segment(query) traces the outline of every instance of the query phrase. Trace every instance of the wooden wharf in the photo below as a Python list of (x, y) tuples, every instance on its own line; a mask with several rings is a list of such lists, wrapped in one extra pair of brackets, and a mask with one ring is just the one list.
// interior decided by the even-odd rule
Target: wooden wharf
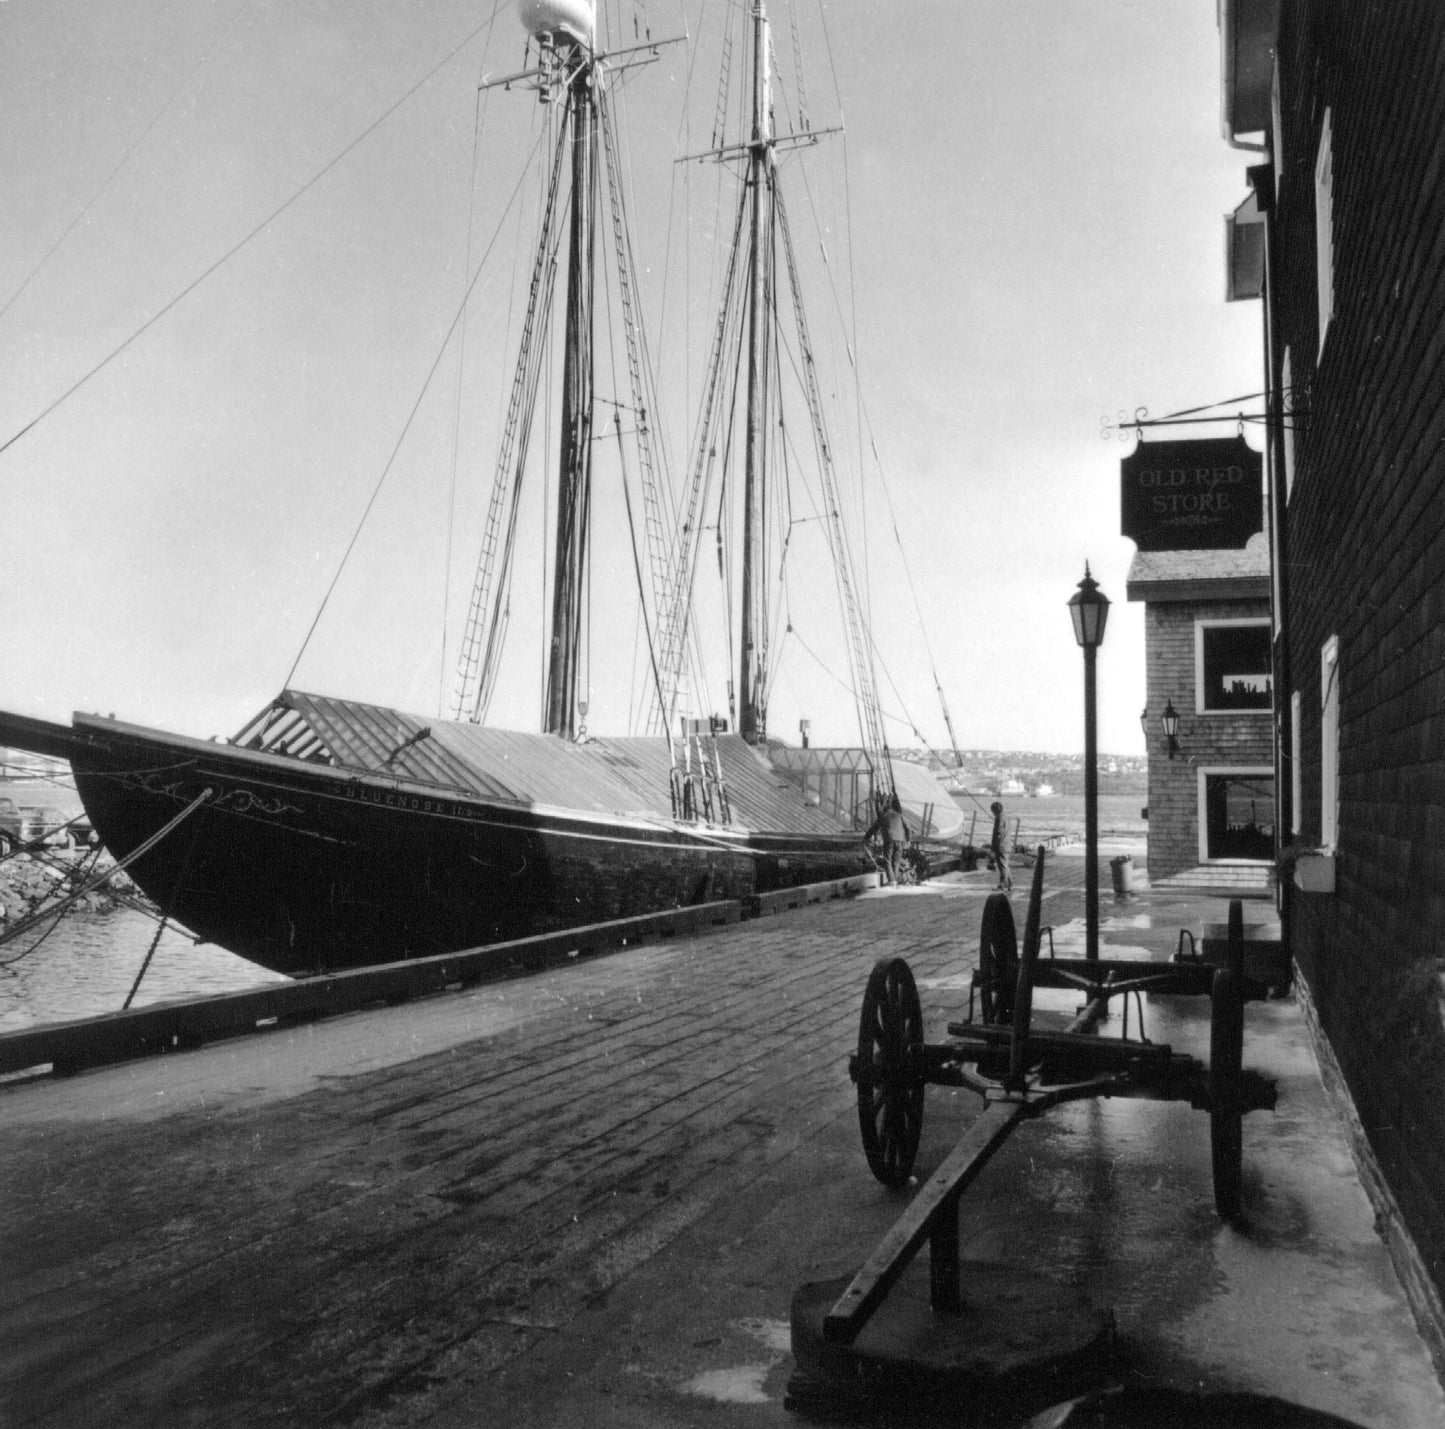
[[(0, 1422), (7, 1426), (544, 1425), (571, 1422), (621, 1429), (720, 1424), (746, 1407), (750, 1423), (785, 1425), (788, 1299), (800, 1282), (853, 1269), (907, 1201), (874, 1183), (861, 1157), (847, 1055), (856, 1042), (859, 992), (876, 957), (907, 955), (940, 1018), (964, 1014), (990, 875), (981, 870), (920, 889), (888, 890), (635, 946), (537, 973), (83, 1072), (0, 1083)], [(1209, 1204), (1207, 1136), (1155, 1160), (1149, 1123), (1132, 1121), (1106, 1154), (1087, 1119), (1118, 1115), (1095, 1107), (1021, 1129), (979, 1184), (965, 1238), (969, 1255), (1042, 1258), (1113, 1304), (1155, 1367), (1188, 1379), (1255, 1373), (1306, 1397), (1320, 1356), (1369, 1355), (1368, 1396), (1328, 1383), (1331, 1406), (1366, 1423), (1415, 1423), (1445, 1407), (1356, 1183), (1340, 1176), (1343, 1135), (1330, 1121), (1297, 1008), (1280, 1001), (1261, 1013), (1286, 1051), (1281, 1104), (1292, 1098), (1288, 1144), (1251, 1144), (1250, 1157), (1290, 1211), (1267, 1222), (1266, 1245), (1221, 1248)], [(1318, 1294), (1301, 1316), (1298, 1280), (1278, 1272), (1280, 1250), (1301, 1258), (1330, 1236), (1328, 1280), (1351, 1305), (1367, 1285), (1372, 1308), (1355, 1341), (1319, 1346)], [(975, 1098), (944, 1095), (931, 1109), (918, 1164), (926, 1176), (976, 1115)], [(1079, 917), (1082, 864), (1059, 859), (1044, 914), (1057, 927)], [(1200, 905), (1176, 902), (1126, 939), (1172, 953), (1180, 915), (1200, 921)], [(1246, 1305), (1251, 1330), (1199, 1357), (1184, 1323), (1228, 1323)], [(1349, 1203), (1302, 1211), (1323, 1157)], [(1131, 1248), (1114, 1233), (1121, 1184), (1129, 1186)], [(1257, 1283), (1240, 1281), (1252, 1256), (1275, 1258)], [(1250, 1136), (1281, 1137), (1274, 1118), (1251, 1119)]]

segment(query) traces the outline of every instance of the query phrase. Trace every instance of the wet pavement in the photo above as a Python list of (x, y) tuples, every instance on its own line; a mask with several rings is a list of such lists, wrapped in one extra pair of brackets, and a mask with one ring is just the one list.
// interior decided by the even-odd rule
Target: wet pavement
[[(866, 974), (877, 956), (905, 955), (917, 974), (930, 1041), (966, 1011), (983, 901), (993, 881), (984, 871), (764, 919), (697, 939), (637, 948), (564, 971), (79, 1076), (0, 1087), (0, 1423), (10, 1425), (352, 1423), (366, 1425), (677, 1426), (798, 1424), (782, 1403), (791, 1370), (788, 1305), (799, 1284), (853, 1272), (909, 1201), (875, 1182), (863, 1161), (847, 1068)], [(1319, 1076), (1300, 1009), (1288, 998), (1248, 1004), (1244, 1061), (1278, 1080), (1278, 1109), (1245, 1117), (1244, 1221), (1226, 1227), (1213, 1212), (1207, 1117), (1180, 1103), (1074, 1102), (1020, 1128), (963, 1199), (962, 1256), (1016, 1265), (1083, 1291), (1116, 1315), (1121, 1382), (1274, 1395), (1375, 1427), (1445, 1423), (1445, 1397), (1411, 1318)], [(1224, 919), (1225, 900), (1154, 891), (1116, 903), (1104, 888), (1103, 952), (1168, 957), (1182, 928)], [(970, 1091), (929, 1089), (917, 1176), (939, 1164), (981, 1107)], [(1082, 944), (1081, 859), (1052, 860), (1043, 912), (1061, 955)], [(1146, 1035), (1207, 1059), (1205, 1000), (1147, 998)], [(1071, 1014), (1077, 997), (1040, 992), (1039, 1007)], [(1269, 903), (1245, 904), (1248, 922), (1272, 917)], [(1026, 879), (1019, 877), (1013, 905), (1022, 926)]]

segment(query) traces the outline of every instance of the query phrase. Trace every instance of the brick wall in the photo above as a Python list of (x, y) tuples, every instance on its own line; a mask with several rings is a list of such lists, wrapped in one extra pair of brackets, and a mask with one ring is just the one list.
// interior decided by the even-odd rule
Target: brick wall
[[(1149, 775), (1148, 874), (1153, 880), (1199, 865), (1200, 794), (1198, 772), (1201, 767), (1273, 767), (1272, 723), (1268, 713), (1197, 715), (1196, 710), (1196, 621), (1269, 616), (1268, 600), (1198, 601), (1145, 602)], [(1171, 762), (1159, 719), (1167, 702), (1180, 713), (1179, 751)]]
[[(1321, 834), (1321, 648), (1332, 635), (1339, 640), (1339, 834), (1335, 895), (1288, 893), (1285, 927), (1381, 1167), (1437, 1287), (1445, 1289), (1445, 678), (1445, 8), (1435, 0), (1393, 0), (1388, 6), (1284, 2), (1279, 40), (1283, 167), (1270, 239), (1275, 383), (1288, 344), (1294, 381), (1296, 475), (1281, 534), (1285, 636), (1277, 655), (1280, 705), (1301, 694), (1302, 841), (1315, 843)], [(1327, 107), (1332, 126), (1335, 310), (1321, 354), (1317, 302), (1314, 164)]]

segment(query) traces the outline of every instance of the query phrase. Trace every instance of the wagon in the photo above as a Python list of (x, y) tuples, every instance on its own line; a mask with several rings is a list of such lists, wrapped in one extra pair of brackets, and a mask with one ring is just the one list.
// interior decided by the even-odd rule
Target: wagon
[[(835, 1344), (850, 1345), (925, 1241), (930, 1245), (930, 1299), (935, 1312), (957, 1311), (961, 1301), (958, 1214), (962, 1194), (1017, 1125), (1065, 1102), (1100, 1096), (1184, 1101), (1209, 1115), (1215, 1209), (1231, 1221), (1241, 1210), (1242, 1115), (1275, 1106), (1274, 1083), (1242, 1066), (1245, 982), (1242, 906), (1233, 901), (1223, 965), (1187, 955), (1166, 963), (1039, 956), (1044, 932), (1040, 916), (1046, 849), (1037, 849), (1023, 943), (1019, 949), (1009, 900), (994, 894), (984, 906), (978, 967), (972, 981), (968, 1021), (948, 1023), (946, 1041), (926, 1044), (916, 982), (905, 958), (884, 958), (873, 967), (864, 993), (856, 1054), (850, 1060), (865, 1156), (874, 1175), (890, 1188), (907, 1185), (916, 1159), (928, 1084), (968, 1088), (984, 1099), (984, 1109), (826, 1315), (822, 1337)], [(1211, 1007), (1209, 1064), (1142, 1036), (1142, 994), (1209, 996)], [(1063, 1031), (1043, 1031), (1033, 1025), (1033, 992), (1038, 987), (1078, 989), (1084, 996), (1083, 1009)], [(1112, 1004), (1123, 1004), (1123, 1037), (1103, 1038), (1093, 1034)], [(1131, 998), (1140, 1006), (1140, 1036), (1129, 1037), (1128, 1012)]]

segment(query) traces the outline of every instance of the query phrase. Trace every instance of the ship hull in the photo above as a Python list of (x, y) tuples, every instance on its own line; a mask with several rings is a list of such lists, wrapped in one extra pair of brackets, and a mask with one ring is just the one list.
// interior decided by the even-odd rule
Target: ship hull
[(105, 846), (119, 861), (127, 858), (204, 794), (204, 800), (126, 870), (161, 910), (202, 938), (277, 972), (296, 975), (383, 963), (855, 874), (872, 867), (856, 835), (764, 831), (524, 805), (95, 720), (78, 719), (65, 748), (86, 811)]

